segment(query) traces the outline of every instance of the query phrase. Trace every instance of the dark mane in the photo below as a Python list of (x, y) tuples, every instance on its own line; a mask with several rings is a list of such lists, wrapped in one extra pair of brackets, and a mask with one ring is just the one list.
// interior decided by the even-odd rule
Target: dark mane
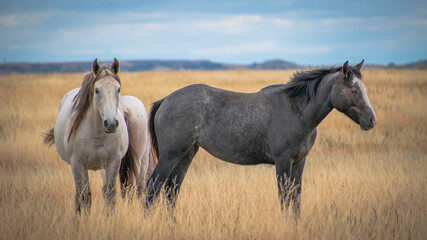
[(94, 72), (87, 73), (83, 79), (81, 87), (77, 95), (74, 97), (73, 102), (72, 112), (75, 112), (72, 119), (71, 124), (71, 129), (69, 134), (68, 139), (69, 140), (71, 136), (78, 127), (87, 111), (92, 103), (94, 91), (94, 85), (96, 81), (106, 76), (111, 76), (121, 84), (119, 76), (115, 74), (108, 65), (102, 65), (96, 76)]
[[(284, 91), (288, 96), (292, 98), (301, 96), (305, 96), (308, 100), (316, 95), (317, 87), (321, 81), (326, 75), (342, 71), (342, 67), (322, 67), (324, 68), (313, 69), (298, 71), (294, 74), (290, 81), (284, 85)], [(347, 78), (352, 78), (352, 75), (354, 75), (360, 79), (362, 79), (362, 75), (360, 71), (356, 68), (350, 66), (350, 72)]]

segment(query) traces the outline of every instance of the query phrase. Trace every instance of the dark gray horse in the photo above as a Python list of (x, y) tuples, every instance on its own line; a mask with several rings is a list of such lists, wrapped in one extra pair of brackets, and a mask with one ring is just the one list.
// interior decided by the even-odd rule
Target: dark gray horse
[[(165, 183), (166, 196), (173, 209), (181, 185), (190, 164), (200, 146), (216, 157), (227, 162), (244, 165), (267, 164), (275, 164), (282, 209), (287, 208), (292, 200), (294, 213), (299, 214), (302, 175), (306, 157), (314, 144), (317, 132), (315, 127), (335, 108), (352, 119), (364, 130), (372, 129), (376, 124), (376, 117), (367, 96), (361, 73), (362, 62), (353, 67), (349, 66), (347, 61), (342, 67), (333, 67), (297, 72), (287, 84), (269, 86), (256, 93), (239, 93), (215, 88), (201, 84), (191, 85), (178, 90), (163, 99), (153, 103), (149, 120), (149, 127), (154, 147), (159, 159), (158, 164), (148, 182), (147, 207), (151, 205), (159, 193), (160, 188)], [(294, 184), (292, 192), (289, 188), (289, 183)]]

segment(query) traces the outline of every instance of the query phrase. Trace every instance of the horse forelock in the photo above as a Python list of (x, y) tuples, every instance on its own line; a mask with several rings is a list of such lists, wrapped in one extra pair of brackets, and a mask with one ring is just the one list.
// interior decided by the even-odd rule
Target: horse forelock
[(363, 76), (360, 70), (356, 68), (352, 67), (350, 69), (350, 73), (357, 77), (360, 81), (361, 80), (363, 79)]
[(113, 73), (109, 66), (103, 65), (96, 75), (92, 72), (87, 73), (83, 79), (81, 87), (78, 93), (73, 100), (72, 112), (74, 113), (71, 123), (71, 127), (68, 139), (69, 140), (72, 135), (78, 127), (80, 125), (81, 121), (92, 103), (94, 91), (94, 86), (97, 81), (107, 76), (111, 76), (121, 85), (121, 81), (118, 75)]

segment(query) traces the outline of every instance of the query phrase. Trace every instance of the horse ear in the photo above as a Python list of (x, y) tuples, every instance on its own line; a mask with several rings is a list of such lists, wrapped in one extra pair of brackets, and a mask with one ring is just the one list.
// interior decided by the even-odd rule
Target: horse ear
[(342, 70), (343, 76), (344, 74), (345, 78), (347, 78), (349, 70), (348, 61), (346, 61), (343, 65)]
[(114, 62), (112, 63), (111, 68), (114, 72), (116, 75), (119, 71), (120, 67), (119, 61), (115, 58), (114, 57)]
[(364, 58), (360, 63), (354, 66), (356, 68), (360, 71), (363, 65), (364, 61)]
[(95, 75), (97, 75), (100, 68), (100, 65), (97, 59), (97, 57), (93, 62), (92, 66), (92, 70)]

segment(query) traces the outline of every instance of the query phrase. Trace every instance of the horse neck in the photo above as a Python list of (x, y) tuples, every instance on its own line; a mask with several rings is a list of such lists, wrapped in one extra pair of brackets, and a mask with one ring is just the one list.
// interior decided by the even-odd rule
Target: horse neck
[(306, 122), (306, 124), (310, 130), (314, 130), (327, 115), (332, 111), (333, 107), (331, 103), (330, 95), (335, 81), (333, 75), (326, 75), (320, 82), (317, 88), (316, 94), (313, 98), (312, 96), (309, 101), (301, 101), (301, 106), (303, 117)]

